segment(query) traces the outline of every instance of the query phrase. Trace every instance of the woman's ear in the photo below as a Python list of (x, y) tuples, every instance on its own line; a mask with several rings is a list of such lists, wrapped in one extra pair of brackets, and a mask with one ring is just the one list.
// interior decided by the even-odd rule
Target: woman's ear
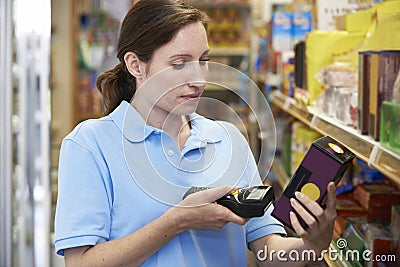
[(128, 70), (135, 78), (139, 79), (145, 77), (145, 68), (144, 64), (140, 60), (136, 54), (132, 52), (127, 52), (124, 56), (125, 65), (126, 65)]

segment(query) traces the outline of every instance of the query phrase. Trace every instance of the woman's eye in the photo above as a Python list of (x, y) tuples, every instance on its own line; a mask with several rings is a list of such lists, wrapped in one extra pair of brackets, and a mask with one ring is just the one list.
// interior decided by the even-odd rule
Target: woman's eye
[(185, 63), (174, 63), (173, 66), (174, 69), (183, 69), (185, 67)]
[(207, 58), (200, 59), (199, 62), (200, 65), (205, 65), (209, 60), (210, 62), (210, 58), (207, 57)]

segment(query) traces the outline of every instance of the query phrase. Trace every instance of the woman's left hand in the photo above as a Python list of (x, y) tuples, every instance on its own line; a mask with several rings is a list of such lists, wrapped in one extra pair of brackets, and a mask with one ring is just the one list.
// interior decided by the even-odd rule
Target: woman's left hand
[(302, 239), (307, 249), (311, 249), (320, 254), (323, 250), (328, 248), (332, 238), (334, 221), (337, 215), (336, 210), (336, 189), (335, 184), (332, 182), (327, 185), (327, 201), (325, 210), (316, 202), (300, 192), (295, 192), (296, 199), (291, 199), (291, 205), (306, 223), (308, 226), (305, 230), (300, 223), (294, 212), (291, 212), (290, 217), (292, 226), (296, 232)]

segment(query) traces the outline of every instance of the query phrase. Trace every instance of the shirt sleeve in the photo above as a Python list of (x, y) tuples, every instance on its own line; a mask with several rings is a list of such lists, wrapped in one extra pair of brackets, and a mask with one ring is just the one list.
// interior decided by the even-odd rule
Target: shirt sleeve
[(55, 219), (55, 250), (58, 255), (64, 255), (64, 249), (74, 247), (89, 245), (94, 245), (108, 240), (110, 229), (110, 212), (112, 204), (108, 174), (104, 161), (89, 149), (72, 139), (65, 139), (61, 147), (59, 164), (58, 189), (58, 195)]
[(270, 206), (262, 217), (257, 217), (253, 218), (245, 225), (246, 233), (246, 240), (248, 244), (255, 240), (268, 235), (273, 234), (279, 234), (286, 237), (286, 232), (282, 224), (276, 218), (272, 217), (271, 213), (275, 207), (271, 204)]
[[(246, 233), (246, 238), (247, 244), (255, 240), (268, 235), (273, 234), (279, 234), (285, 236), (286, 234), (283, 224), (273, 217), (271, 214), (274, 208), (272, 203), (262, 217), (257, 217), (253, 218), (245, 225)], [(246, 179), (247, 186), (255, 186), (262, 185), (263, 183), (260, 176), (257, 165), (249, 146), (247, 144), (246, 149), (246, 154), (248, 154), (248, 162), (244, 174), (244, 179)]]

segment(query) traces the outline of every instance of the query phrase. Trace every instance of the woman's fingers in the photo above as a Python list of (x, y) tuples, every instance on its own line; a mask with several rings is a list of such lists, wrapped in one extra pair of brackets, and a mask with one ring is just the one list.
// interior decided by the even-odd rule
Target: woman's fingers
[(333, 220), (337, 217), (336, 206), (336, 188), (334, 182), (330, 182), (328, 185), (327, 190), (327, 199), (326, 214), (328, 218), (328, 220)]

